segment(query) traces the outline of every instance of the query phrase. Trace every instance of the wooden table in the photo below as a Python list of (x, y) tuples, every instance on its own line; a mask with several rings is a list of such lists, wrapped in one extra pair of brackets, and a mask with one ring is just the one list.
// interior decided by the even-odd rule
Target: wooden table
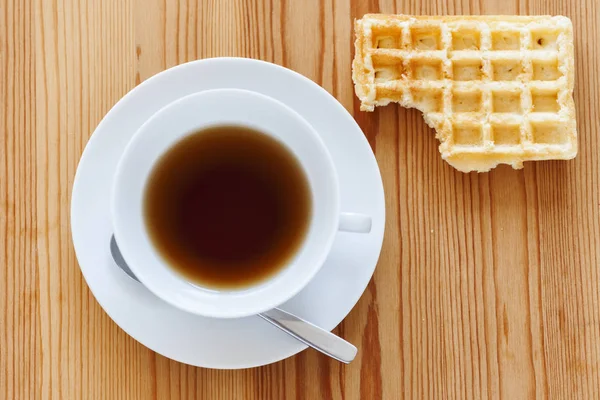
[[(600, 5), (596, 0), (424, 1), (314, 0), (0, 0), (0, 398), (131, 399), (328, 399), (599, 398), (600, 392), (600, 91)], [(215, 56), (245, 56), (271, 61), (296, 70), (325, 87), (356, 117), (374, 149), (385, 184), (388, 216), (383, 250), (374, 278), (356, 307), (335, 331), (361, 348), (356, 361), (345, 367), (310, 350), (278, 364), (244, 371), (215, 371), (186, 366), (157, 355), (131, 339), (109, 319), (88, 290), (76, 262), (69, 227), (70, 192), (80, 153), (101, 118), (121, 96), (149, 76), (181, 62)], [(352, 20), (367, 12), (430, 14), (564, 14), (572, 18), (575, 27), (577, 84), (575, 91), (581, 152), (575, 161), (529, 163), (520, 172), (504, 166), (485, 174), (460, 174), (441, 160), (434, 135), (417, 112), (390, 105), (370, 114), (359, 112), (351, 81)]]

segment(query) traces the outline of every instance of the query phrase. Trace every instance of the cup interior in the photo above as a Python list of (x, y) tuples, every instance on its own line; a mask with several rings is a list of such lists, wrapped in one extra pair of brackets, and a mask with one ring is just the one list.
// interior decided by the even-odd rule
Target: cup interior
[[(112, 214), (114, 233), (124, 258), (140, 281), (160, 298), (184, 310), (204, 316), (230, 318), (257, 314), (277, 306), (294, 296), (311, 280), (323, 264), (332, 244), (337, 229), (339, 214), (339, 194), (336, 172), (327, 149), (317, 133), (300, 115), (280, 102), (258, 93), (235, 89), (219, 89), (192, 94), (182, 98), (161, 109), (140, 127), (126, 148), (118, 166), (112, 193)], [(261, 132), (281, 142), (296, 158), (304, 171), (309, 184), (312, 201), (312, 213), (304, 241), (297, 252), (283, 269), (269, 280), (240, 290), (220, 290), (200, 286), (185, 279), (168, 265), (153, 245), (145, 223), (143, 207), (145, 189), (149, 176), (160, 157), (179, 141), (203, 129), (222, 125), (234, 125), (247, 127)]]

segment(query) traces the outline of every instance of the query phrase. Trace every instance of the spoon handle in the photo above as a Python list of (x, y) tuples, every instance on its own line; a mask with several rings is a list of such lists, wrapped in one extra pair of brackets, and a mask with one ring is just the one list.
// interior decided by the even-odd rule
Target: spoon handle
[(344, 363), (350, 363), (355, 357), (357, 353), (357, 348), (350, 343), (328, 331), (279, 308), (276, 308), (257, 315), (305, 344), (326, 355)]

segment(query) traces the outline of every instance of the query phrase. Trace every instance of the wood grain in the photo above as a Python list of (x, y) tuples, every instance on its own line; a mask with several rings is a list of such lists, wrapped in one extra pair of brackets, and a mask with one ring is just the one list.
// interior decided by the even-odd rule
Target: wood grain
[[(105, 0), (1, 0), (0, 13), (0, 399), (58, 398), (163, 399), (479, 399), (600, 399), (600, 249), (600, 49), (600, 6), (596, 0), (421, 0)], [(374, 149), (384, 180), (388, 215), (384, 245), (377, 271), (365, 294), (336, 332), (360, 347), (359, 357), (349, 366), (342, 366), (310, 350), (268, 367), (239, 371), (214, 371), (178, 364), (146, 349), (122, 332), (98, 306), (81, 276), (71, 244), (69, 222), (70, 191), (80, 153), (100, 119), (121, 96), (143, 80), (164, 69), (186, 61), (213, 56), (241, 56), (259, 58), (289, 67), (311, 78), (333, 94), (357, 119)], [(360, 112), (351, 86), (352, 20), (367, 12), (430, 14), (563, 14), (572, 18), (575, 30), (577, 82), (575, 92), (581, 152), (574, 161), (529, 163), (519, 172), (504, 166), (482, 175), (457, 173), (440, 159), (434, 135), (417, 112), (390, 105), (370, 114)]]

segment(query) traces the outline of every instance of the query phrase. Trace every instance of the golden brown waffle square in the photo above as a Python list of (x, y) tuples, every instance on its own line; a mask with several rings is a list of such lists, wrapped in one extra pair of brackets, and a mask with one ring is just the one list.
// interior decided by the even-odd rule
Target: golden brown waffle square
[(436, 130), (443, 159), (460, 171), (487, 171), (502, 163), (521, 169), (525, 160), (572, 159), (577, 153), (576, 119), (572, 95), (574, 83), (574, 58), (572, 24), (568, 18), (560, 16), (451, 16), (438, 17), (368, 14), (355, 22), (356, 39), (353, 72), (356, 93), (361, 101), (361, 109), (367, 111), (394, 102), (421, 110), (427, 124)]

